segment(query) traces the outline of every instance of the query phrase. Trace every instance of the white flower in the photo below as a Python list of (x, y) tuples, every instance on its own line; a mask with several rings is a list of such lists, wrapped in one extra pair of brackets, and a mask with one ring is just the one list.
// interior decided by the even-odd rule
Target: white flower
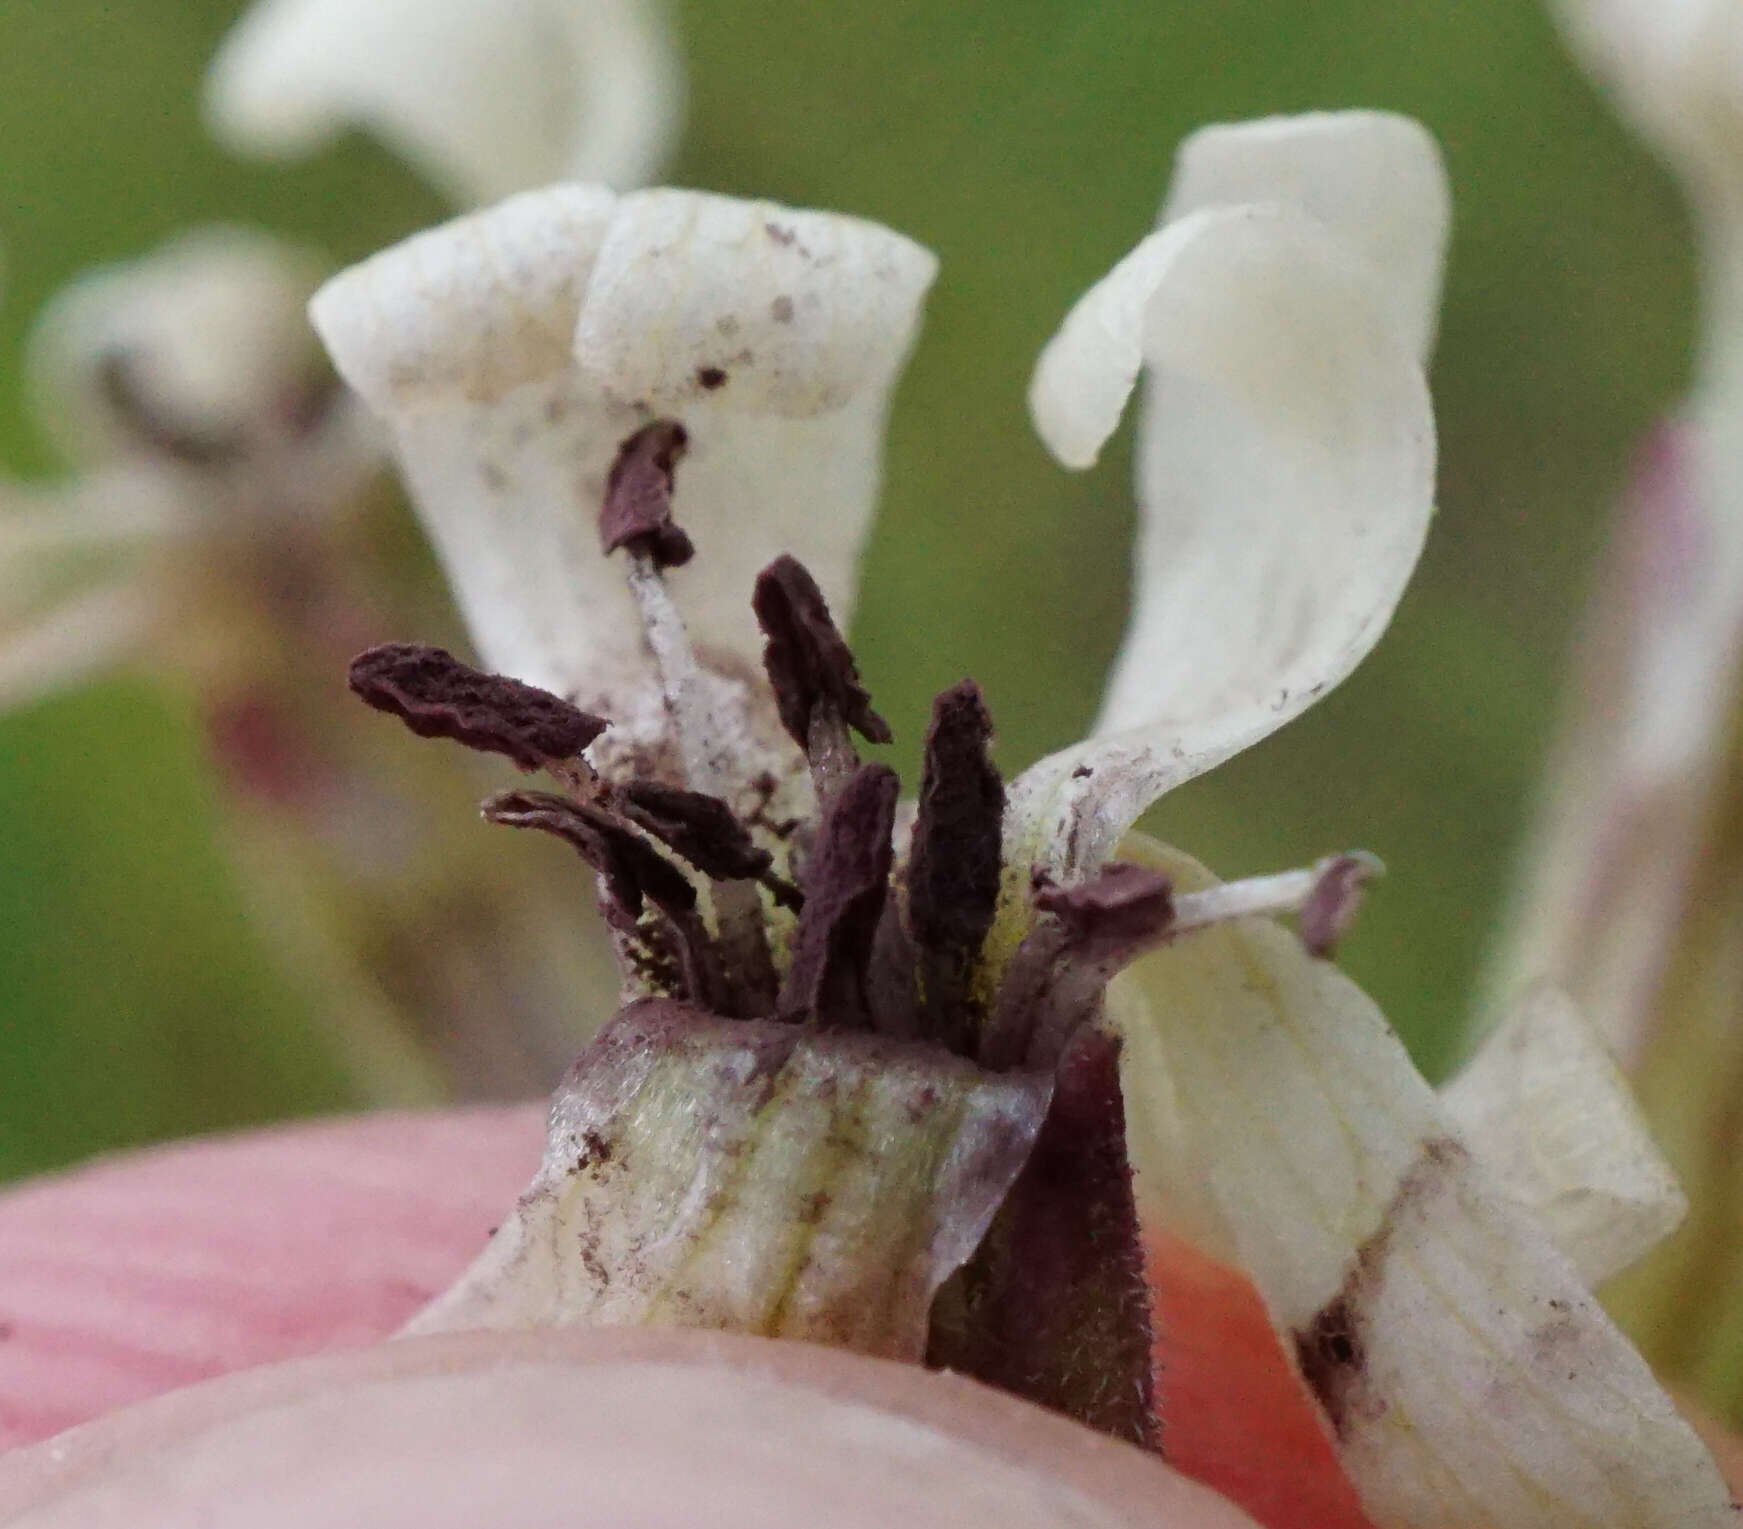
[(651, 178), (671, 152), (682, 115), (683, 77), (660, 0), (258, 0), (217, 53), (207, 80), (207, 117), (217, 137), (238, 152), (274, 158), (306, 154), (348, 127), (361, 127), (381, 136), (460, 206), (488, 203), (521, 189), (568, 177), (630, 188)]
[[(1187, 142), (1162, 225), (1083, 298), (1043, 353), (1029, 396), (1043, 439), (1072, 467), (1092, 461), (1142, 372), (1136, 610), (1091, 737), (1029, 768), (1001, 799), (947, 777), (939, 736), (971, 757), (973, 698), (941, 697), (901, 891), (885, 908), (881, 872), (848, 1005), (870, 1003), (872, 1030), (925, 1034), (945, 991), (979, 1026), (962, 1044), (1007, 1131), (1026, 1106), (996, 1085), (1056, 1061), (1115, 969), (1149, 948), (1107, 998), (1125, 1044), (1122, 1087), (1142, 1206), (1245, 1270), (1263, 1297), (1377, 1525), (1714, 1525), (1731, 1521), (1726, 1492), (1704, 1451), (1588, 1292), (1586, 1275), (1626, 1261), (1675, 1213), (1675, 1193), (1577, 1018), (1534, 1009), (1445, 1101), (1427, 1087), (1370, 1001), (1262, 913), (1294, 910), (1316, 946), (1336, 932), (1358, 860), (1223, 888), (1184, 856), (1128, 841), (1125, 857), (1151, 855), (1172, 881), (1103, 865), (1150, 802), (1280, 727), (1349, 674), (1382, 632), (1416, 561), (1433, 507), (1434, 428), (1422, 366), (1433, 328), (1448, 201), (1435, 148), (1412, 122), (1354, 112), (1211, 129)], [(548, 760), (582, 806), (523, 793), (493, 809), (499, 820), (587, 832), (652, 758), (759, 822), (772, 792), (807, 822), (811, 782), (784, 764), (744, 600), (757, 568), (787, 551), (807, 562), (839, 615), (875, 494), (884, 413), (934, 270), (931, 258), (899, 235), (850, 219), (689, 194), (554, 187), (422, 235), (333, 280), (313, 316), (344, 377), (380, 412), (487, 662), (602, 712), (611, 725), (586, 757)], [(737, 1186), (700, 1262), (724, 1257), (732, 1302), (680, 1300), (642, 1257), (629, 1290), (555, 1257), (611, 1203), (609, 1147), (649, 1074), (622, 1071), (646, 1054), (670, 1120), (676, 1052), (645, 1049), (662, 1026), (700, 1036), (695, 1015), (612, 1022), (622, 1044), (589, 1054), (556, 1107), (548, 1166), (499, 1239), (432, 1320), (542, 1321), (753, 1304), (753, 1330), (812, 1337), (842, 1318), (839, 1267), (801, 1258), (812, 1305), (768, 1311), (745, 1232), (744, 1151), (707, 1173)], [(597, 508), (639, 460), (654, 500), (695, 539), (696, 562), (661, 577), (647, 549), (630, 553), (634, 605), (598, 550)], [(798, 726), (825, 809), (778, 865), (841, 846), (849, 796), (881, 767), (842, 776), (848, 698)], [(823, 1019), (780, 1055), (826, 1052), (842, 1011), (793, 987), (818, 947), (809, 899), (795, 930), (764, 902), (785, 1013)], [(928, 854), (950, 842), (965, 901), (985, 899), (966, 971), (939, 960), (923, 924)], [(416, 654), (385, 651), (360, 689), (425, 730), (477, 739), (476, 689), (454, 701), (408, 691)], [(915, 1249), (885, 1240), (877, 1280), (937, 1288), (936, 1238)], [(936, 791), (964, 816), (1004, 799), (1003, 851), (941, 827)], [(699, 1168), (695, 1194), (659, 1198), (674, 1238), (713, 1203)], [(710, 1099), (767, 1073), (744, 1058), (708, 1073)], [(733, 1025), (751, 1054), (774, 1022), (753, 1003)], [(1114, 904), (1145, 927), (1115, 934), (1095, 920)], [(1591, 1206), (1634, 1205), (1640, 1214), (1609, 1228)], [(673, 486), (671, 450), (653, 468), (645, 451), (689, 442)], [(969, 1130), (934, 1163), (986, 1142)], [(692, 953), (719, 954), (698, 923)]]
[(58, 483), (0, 483), (0, 704), (27, 698), (139, 648), (174, 611), (164, 564), (189, 560), (188, 538), (228, 539), (254, 528), (314, 519), (353, 501), (380, 461), (373, 429), (324, 364), (302, 311), (320, 269), (305, 253), (248, 230), (222, 228), (190, 233), (142, 259), (90, 273), (63, 291), (41, 314), (29, 345), (29, 383), (44, 426), (77, 470)]

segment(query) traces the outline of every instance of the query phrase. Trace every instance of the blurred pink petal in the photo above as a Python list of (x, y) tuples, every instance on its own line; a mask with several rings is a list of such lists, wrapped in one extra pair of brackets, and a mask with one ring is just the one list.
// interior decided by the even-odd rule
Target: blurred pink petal
[(0, 1449), (35, 1440), (119, 1406), (240, 1367), (369, 1343), (386, 1336), (459, 1273), (530, 1178), (539, 1160), (544, 1134), (542, 1105), (425, 1115), (387, 1114), (154, 1149), (31, 1182), (0, 1196)]

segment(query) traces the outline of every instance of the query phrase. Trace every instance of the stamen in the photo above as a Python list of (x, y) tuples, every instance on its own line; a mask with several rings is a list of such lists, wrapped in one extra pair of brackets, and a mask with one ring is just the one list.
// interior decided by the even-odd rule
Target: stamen
[(720, 756), (720, 740), (729, 734), (714, 709), (704, 677), (691, 649), (684, 624), (661, 575), (664, 569), (686, 563), (695, 551), (689, 537), (670, 519), (675, 467), (687, 446), (688, 434), (678, 422), (659, 419), (623, 441), (608, 478), (607, 490), (598, 525), (606, 553), (622, 550), (628, 554), (627, 582), (638, 609), (676, 735), (686, 781), (693, 789), (718, 795), (728, 780), (728, 761)]
[(1112, 862), (1088, 881), (1069, 887), (1044, 884), (1035, 892), (1035, 905), (1054, 919), (1038, 924), (1021, 943), (1006, 972), (980, 1044), (982, 1064), (997, 1071), (1020, 1066), (1051, 1069), (1077, 1030), (1098, 1012), (1105, 983), (1125, 964), (1167, 938), (1176, 923), (1171, 883), (1161, 873), (1131, 864)]
[(1318, 882), (1300, 910), (1297, 921), (1298, 934), (1310, 954), (1323, 958), (1330, 957), (1358, 911), (1368, 881), (1385, 872), (1382, 862), (1364, 851), (1333, 858), (1323, 866)]
[(725, 1002), (725, 984), (718, 955), (697, 910), (697, 891), (688, 878), (628, 825), (603, 808), (552, 794), (534, 791), (510, 791), (493, 796), (482, 805), (483, 816), (492, 823), (547, 832), (569, 843), (600, 876), (614, 926), (632, 936), (646, 900), (653, 903), (669, 922), (676, 939), (687, 999), (713, 1009)]
[(1175, 902), (1175, 921), (1166, 934), (1170, 939), (1224, 922), (1248, 916), (1300, 914), (1300, 936), (1311, 953), (1324, 956), (1353, 917), (1365, 882), (1384, 873), (1382, 861), (1367, 852), (1358, 851), (1322, 859), (1310, 868), (1227, 883), (1201, 892), (1181, 895)]
[(1020, 945), (1005, 974), (980, 1049), (980, 1061), (989, 1068), (1052, 1067), (1081, 1026), (1097, 1014), (1105, 986), (1123, 968), (1151, 949), (1225, 922), (1252, 916), (1300, 915), (1300, 936), (1311, 952), (1323, 956), (1353, 916), (1363, 884), (1384, 869), (1373, 855), (1357, 852), (1325, 858), (1310, 868), (1228, 883), (1195, 893), (1174, 895), (1166, 877), (1145, 867), (1113, 862), (1086, 882), (1070, 887), (1043, 885), (1035, 894), (1036, 906), (1055, 920), (1037, 925)]
[(783, 905), (796, 909), (804, 902), (798, 888), (772, 871), (772, 854), (757, 845), (723, 800), (642, 777), (626, 782), (617, 793), (626, 817), (669, 846), (711, 879), (714, 909), (725, 967), (735, 991), (730, 1012), (740, 1016), (764, 1016), (772, 1012), (778, 981), (767, 940), (762, 907), (751, 882), (761, 882)]
[(824, 597), (808, 571), (794, 557), (782, 556), (765, 568), (756, 581), (751, 604), (766, 638), (763, 662), (773, 688), (781, 721), (810, 761), (820, 803), (826, 807), (844, 787), (860, 763), (849, 732), (851, 728), (873, 743), (888, 743), (893, 736), (887, 722), (873, 710), (849, 648), (834, 623)]
[(805, 900), (794, 941), (792, 961), (780, 996), (779, 1015), (794, 1022), (814, 1017), (828, 1025), (855, 1029), (870, 1026), (867, 977), (880, 917), (884, 911), (893, 856), (892, 831), (899, 789), (896, 772), (874, 763), (858, 768), (825, 812), (816, 843), (802, 878)]
[(1001, 836), (1005, 797), (1002, 781), (988, 754), (993, 724), (977, 684), (968, 679), (936, 697), (925, 745), (923, 773), (907, 883), (909, 927), (919, 955), (924, 1008), (929, 1036), (958, 1054), (973, 1055), (977, 1015), (972, 1010), (970, 987), (982, 944), (995, 915), (1001, 881)]
[(351, 661), (349, 688), (371, 707), (398, 717), (419, 737), (449, 739), (478, 750), (504, 754), (525, 771), (544, 769), (572, 775), (575, 761), (609, 724), (551, 693), (516, 680), (475, 670), (439, 647), (396, 642), (369, 649)]
[(758, 846), (724, 800), (647, 778), (634, 778), (617, 789), (624, 815), (675, 851), (705, 875), (717, 881), (755, 880), (768, 888), (779, 903), (797, 911), (804, 899), (798, 888), (772, 871), (772, 852)]

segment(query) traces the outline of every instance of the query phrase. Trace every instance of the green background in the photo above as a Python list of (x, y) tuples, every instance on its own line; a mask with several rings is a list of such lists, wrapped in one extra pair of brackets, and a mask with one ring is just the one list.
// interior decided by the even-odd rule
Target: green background
[[(1451, 1055), (1527, 806), (1585, 573), (1636, 436), (1678, 392), (1689, 355), (1692, 263), (1675, 195), (1564, 61), (1545, 17), (1517, 0), (978, 0), (902, 8), (873, 0), (693, 0), (679, 11), (693, 100), (676, 182), (858, 212), (893, 224), (938, 250), (944, 269), (894, 421), (887, 488), (855, 633), (863, 667), (911, 762), (930, 692), (970, 672), (990, 693), (1007, 770), (1075, 737), (1089, 718), (1122, 622), (1132, 498), (1124, 444), (1085, 477), (1057, 471), (1030, 433), (1022, 398), (1033, 357), (1071, 302), (1150, 226), (1178, 138), (1204, 121), (1354, 104), (1398, 109), (1425, 120), (1445, 145), (1457, 216), (1435, 382), (1442, 440), (1441, 512), (1423, 566), (1390, 634), (1353, 681), (1289, 730), (1167, 801), (1152, 825), (1226, 874), (1273, 868), (1360, 843), (1390, 865), (1344, 952), (1432, 1073)], [(0, 1177), (40, 1169), (121, 1144), (348, 1103), (349, 1088), (238, 910), (182, 701), (143, 673), (89, 686), (0, 719)], [(229, 161), (203, 138), (196, 103), (202, 66), (236, 10), (231, 0), (9, 0), (0, 6), (0, 454), (20, 474), (54, 471), (18, 392), (18, 349), (33, 310), (82, 266), (139, 252), (198, 221), (254, 221), (352, 260), (445, 213), (436, 197), (381, 151), (359, 139), (304, 165), (271, 168)]]

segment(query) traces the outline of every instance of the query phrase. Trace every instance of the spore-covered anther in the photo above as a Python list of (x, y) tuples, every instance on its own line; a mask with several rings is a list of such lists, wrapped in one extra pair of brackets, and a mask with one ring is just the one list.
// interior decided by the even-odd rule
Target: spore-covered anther
[(505, 755), (524, 770), (533, 771), (576, 759), (609, 725), (548, 691), (507, 677), (477, 671), (437, 646), (392, 642), (369, 649), (351, 661), (349, 688), (371, 707), (398, 717), (418, 736), (449, 739), (476, 749)]
[(817, 842), (802, 879), (805, 902), (795, 937), (791, 963), (779, 999), (781, 1017), (796, 1020), (814, 1016), (826, 1024), (851, 1028), (869, 1028), (866, 980), (879, 921), (884, 912), (893, 857), (892, 832), (900, 784), (895, 772), (878, 764), (861, 765), (832, 802), (820, 827)]
[(1001, 879), (1001, 840), (1005, 798), (1002, 780), (989, 755), (993, 724), (977, 684), (966, 680), (936, 696), (924, 751), (923, 772), (907, 880), (909, 929), (921, 962), (929, 1033), (951, 1050), (971, 1054), (977, 1025), (969, 1004), (972, 973), (996, 911)]
[(887, 722), (872, 708), (870, 694), (862, 685), (851, 651), (833, 621), (823, 595), (809, 572), (793, 557), (783, 555), (763, 570), (756, 582), (751, 605), (767, 639), (763, 657), (783, 725), (802, 749), (814, 754), (818, 741), (814, 736), (816, 723), (832, 721), (852, 727), (871, 743), (888, 743), (893, 736)]
[(694, 546), (687, 534), (672, 519), (672, 500), (676, 465), (688, 447), (688, 434), (681, 423), (663, 419), (652, 422), (626, 439), (620, 446), (608, 476), (606, 494), (598, 524), (606, 553), (626, 549), (649, 560), (656, 569), (682, 566), (694, 556)]

